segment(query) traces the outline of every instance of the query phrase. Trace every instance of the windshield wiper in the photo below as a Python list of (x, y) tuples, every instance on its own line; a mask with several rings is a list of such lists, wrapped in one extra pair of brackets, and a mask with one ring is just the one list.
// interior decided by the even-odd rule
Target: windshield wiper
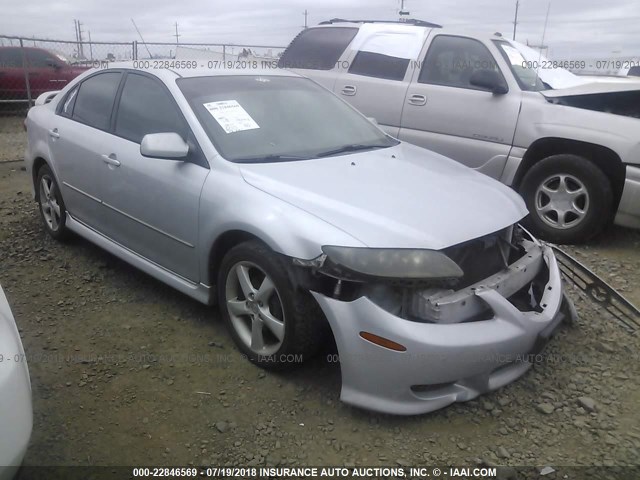
[(373, 149), (386, 148), (392, 146), (387, 144), (382, 145), (378, 144), (351, 144), (349, 145), (345, 145), (341, 147), (331, 150), (319, 153), (315, 156), (318, 158), (335, 155), (342, 153)]
[(279, 161), (288, 161), (303, 160), (307, 160), (311, 157), (305, 156), (271, 154), (271, 155), (252, 157), (241, 158), (233, 159), (234, 162), (241, 163), (265, 163)]

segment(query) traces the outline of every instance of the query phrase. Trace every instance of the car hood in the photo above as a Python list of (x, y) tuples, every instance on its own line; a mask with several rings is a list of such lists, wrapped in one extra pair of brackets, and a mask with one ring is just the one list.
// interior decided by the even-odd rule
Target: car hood
[(627, 82), (612, 82), (608, 83), (604, 81), (593, 82), (584, 85), (576, 86), (569, 88), (564, 88), (553, 90), (546, 90), (539, 92), (547, 98), (554, 98), (574, 96), (601, 94), (628, 92), (635, 92), (640, 91), (640, 83), (631, 81)]
[(433, 152), (407, 144), (402, 143), (395, 147), (352, 154), (301, 161), (240, 165), (241, 174), (248, 184), (299, 208), (335, 226), (370, 247), (420, 248), (441, 249), (500, 230), (521, 220), (527, 213), (524, 202), (514, 191), (498, 182)]

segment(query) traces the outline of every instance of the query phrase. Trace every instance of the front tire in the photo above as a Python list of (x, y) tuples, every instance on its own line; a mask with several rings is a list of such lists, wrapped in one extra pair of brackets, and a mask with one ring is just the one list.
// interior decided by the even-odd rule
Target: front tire
[(41, 218), (47, 232), (50, 236), (59, 241), (66, 239), (69, 235), (69, 231), (66, 226), (66, 209), (59, 186), (49, 166), (44, 164), (39, 170), (36, 186), (37, 196)]
[(520, 191), (529, 210), (528, 223), (534, 234), (543, 239), (557, 244), (572, 244), (585, 242), (600, 233), (608, 223), (612, 213), (613, 197), (611, 183), (604, 173), (592, 162), (580, 156), (568, 154), (560, 154), (548, 157), (538, 162), (527, 172), (522, 181)]
[(259, 241), (250, 241), (238, 245), (230, 250), (223, 259), (218, 276), (218, 297), (221, 314), (237, 346), (254, 364), (266, 369), (286, 369), (294, 367), (314, 355), (325, 342), (325, 323), (320, 308), (308, 292), (296, 288), (288, 274), (288, 267), (282, 258)]

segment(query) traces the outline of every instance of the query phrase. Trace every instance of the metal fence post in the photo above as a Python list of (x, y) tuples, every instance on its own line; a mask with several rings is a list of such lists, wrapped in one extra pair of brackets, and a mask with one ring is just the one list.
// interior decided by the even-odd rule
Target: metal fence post
[(28, 63), (25, 48), (24, 50), (23, 39), (20, 37), (19, 42), (21, 48), (23, 67), (24, 74), (27, 93), (28, 107), (30, 108), (32, 105), (32, 99), (31, 95), (30, 82), (28, 68)]
[(226, 45), (223, 45), (223, 62), (227, 61), (226, 60)]
[(137, 41), (134, 40), (132, 43), (132, 60), (137, 60)]

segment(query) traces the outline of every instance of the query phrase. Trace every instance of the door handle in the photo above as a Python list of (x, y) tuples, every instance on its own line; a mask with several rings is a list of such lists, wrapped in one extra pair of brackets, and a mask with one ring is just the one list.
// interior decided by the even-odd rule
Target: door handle
[(357, 90), (358, 89), (354, 86), (349, 85), (345, 85), (342, 89), (341, 93), (346, 96), (353, 96), (356, 94)]
[(48, 132), (50, 136), (51, 137), (56, 139), (60, 138), (60, 134), (58, 133), (58, 129), (56, 128), (52, 129), (51, 128)]
[(414, 95), (413, 95), (409, 98), (408, 103), (415, 106), (422, 106), (426, 105), (427, 101), (427, 100), (426, 96), (417, 94), (416, 94)]
[(102, 160), (107, 164), (112, 166), (119, 167), (121, 164), (117, 159), (115, 154), (111, 154), (109, 155), (101, 155)]

